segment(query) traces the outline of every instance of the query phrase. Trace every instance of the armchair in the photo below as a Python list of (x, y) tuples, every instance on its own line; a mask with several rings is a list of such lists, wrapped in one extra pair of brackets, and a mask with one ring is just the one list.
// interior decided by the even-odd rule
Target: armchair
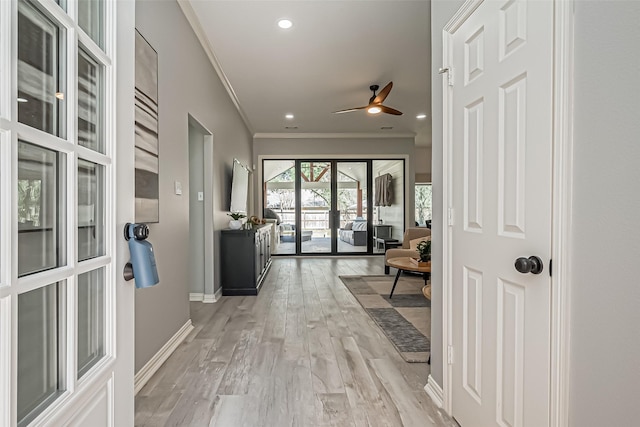
[(265, 218), (265, 220), (266, 224), (270, 224), (272, 228), (271, 233), (271, 249), (272, 251), (276, 251), (278, 244), (279, 246), (280, 240), (280, 228), (278, 224), (277, 226), (277, 219)]
[(410, 241), (415, 239), (427, 237), (431, 237), (431, 230), (424, 227), (413, 227), (407, 229), (404, 234), (403, 239), (402, 247), (400, 248), (388, 249), (385, 253), (385, 269), (384, 267), (385, 274), (389, 274), (389, 267), (386, 261), (392, 258), (405, 257), (411, 257), (418, 258), (419, 256), (417, 249), (411, 249), (410, 245)]

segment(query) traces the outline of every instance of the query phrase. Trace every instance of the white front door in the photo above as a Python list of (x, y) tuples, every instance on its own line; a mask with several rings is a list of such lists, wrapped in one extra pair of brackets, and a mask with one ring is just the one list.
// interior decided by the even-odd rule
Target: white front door
[(133, 60), (134, 2), (98, 1), (11, 0), (0, 3), (0, 426), (64, 425), (85, 426), (133, 426), (133, 285), (122, 280), (122, 267), (128, 256), (122, 236), (124, 221), (133, 218), (133, 186), (122, 186), (121, 177), (133, 178), (133, 99)]
[[(451, 26), (448, 43), (452, 82), (449, 88), (451, 99), (451, 204), (453, 220), (451, 257), (453, 342), (452, 414), (463, 427), (518, 426), (541, 427), (549, 424), (550, 292), (551, 217), (553, 1), (499, 0), (468, 2), (467, 14), (458, 15), (458, 25)], [(523, 263), (531, 256), (540, 257), (544, 270), (539, 274), (518, 272), (514, 266), (516, 259), (524, 257)]]

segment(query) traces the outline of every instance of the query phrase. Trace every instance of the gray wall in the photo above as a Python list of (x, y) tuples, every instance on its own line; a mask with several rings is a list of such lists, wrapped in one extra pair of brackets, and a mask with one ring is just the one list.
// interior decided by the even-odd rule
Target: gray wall
[(415, 148), (415, 178), (416, 182), (423, 183), (431, 182), (432, 157), (431, 148), (432, 147), (420, 146)]
[(575, 1), (575, 104), (573, 228), (571, 349), (570, 406), (570, 425), (578, 427), (639, 425), (640, 415), (640, 289), (637, 265), (640, 258), (640, 166), (640, 119), (639, 110), (640, 82), (640, 1)]
[[(414, 199), (415, 195), (413, 189), (415, 182), (414, 176), (415, 172), (414, 157), (414, 138), (369, 138), (363, 139), (351, 138), (343, 139), (337, 138), (333, 139), (311, 138), (254, 138), (254, 159), (253, 163), (256, 167), (254, 175), (254, 188), (262, 189), (262, 176), (259, 161), (259, 155), (272, 155), (284, 159), (300, 158), (301, 156), (333, 158), (348, 157), (373, 158), (378, 155), (390, 158), (399, 158), (398, 155), (409, 155), (406, 165), (406, 172), (408, 177), (405, 219), (407, 224), (413, 224), (415, 214), (414, 210)], [(261, 206), (261, 191), (256, 191), (254, 195), (255, 206)]]
[[(640, 198), (637, 193), (640, 180), (640, 123), (638, 111), (640, 60), (640, 1), (575, 1), (575, 99), (572, 245), (573, 251), (570, 263), (573, 276), (571, 303), (571, 324), (570, 425), (578, 427), (637, 425), (640, 418), (640, 340), (638, 336), (640, 321), (640, 288), (635, 267), (640, 256)], [(434, 214), (433, 265), (442, 265), (441, 241), (442, 231), (442, 94), (441, 77), (434, 73), (432, 80), (433, 142), (433, 194)], [(458, 0), (432, 2), (432, 62), (434, 71), (441, 65), (442, 28), (463, 2)], [(442, 385), (441, 292), (437, 285), (432, 290), (432, 377)], [(434, 283), (441, 282), (442, 273), (435, 268), (432, 274)]]
[(434, 266), (431, 279), (433, 284), (432, 289), (431, 312), (431, 375), (438, 384), (443, 385), (442, 356), (442, 298), (441, 287), (437, 285), (442, 283), (442, 271), (437, 267), (443, 264), (442, 250), (443, 222), (442, 165), (443, 159), (442, 90), (442, 76), (436, 72), (442, 65), (442, 30), (445, 25), (464, 2), (463, 0), (433, 0), (431, 3), (432, 67), (432, 196), (432, 265)]
[[(135, 370), (139, 370), (189, 319), (189, 259), (189, 168), (188, 121), (189, 113), (213, 134), (214, 147), (213, 174), (215, 243), (219, 242), (219, 230), (228, 226), (228, 218), (224, 212), (228, 209), (231, 168), (234, 157), (247, 164), (251, 162), (252, 139), (176, 1), (159, 1), (137, 0), (136, 5), (136, 27), (158, 53), (159, 63), (160, 223), (151, 225), (150, 241), (154, 246), (161, 283), (153, 288), (136, 291), (136, 357)], [(181, 181), (183, 188), (183, 195), (174, 195), (174, 181)], [(219, 284), (219, 261), (215, 259), (215, 284)]]

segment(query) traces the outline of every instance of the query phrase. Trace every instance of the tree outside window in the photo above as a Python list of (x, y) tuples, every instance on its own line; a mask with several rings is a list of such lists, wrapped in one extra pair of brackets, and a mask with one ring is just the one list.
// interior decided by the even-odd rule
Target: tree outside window
[(432, 184), (415, 184), (415, 216), (416, 220), (420, 226), (425, 226), (427, 221), (432, 219)]

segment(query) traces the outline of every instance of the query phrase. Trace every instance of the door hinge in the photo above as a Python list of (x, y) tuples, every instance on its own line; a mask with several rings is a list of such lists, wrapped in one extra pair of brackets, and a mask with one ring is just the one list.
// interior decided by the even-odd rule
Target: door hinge
[(439, 74), (447, 74), (447, 82), (448, 86), (454, 86), (454, 69), (451, 67), (443, 67), (438, 70)]
[(454, 360), (453, 352), (453, 348), (452, 346), (448, 346), (447, 351), (447, 361), (448, 365), (452, 365)]
[(455, 222), (455, 213), (453, 208), (448, 208), (448, 219), (447, 217), (448, 225), (449, 227), (453, 226)]

